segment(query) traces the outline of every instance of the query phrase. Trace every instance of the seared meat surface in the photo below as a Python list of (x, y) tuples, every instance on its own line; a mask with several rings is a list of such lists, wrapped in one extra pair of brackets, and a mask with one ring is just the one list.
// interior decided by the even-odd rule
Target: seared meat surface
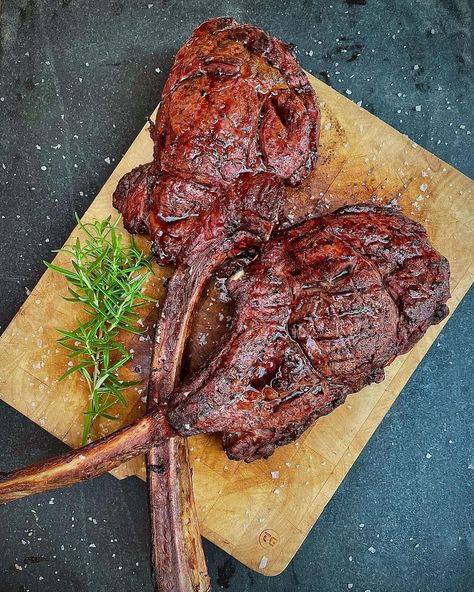
[(229, 282), (229, 291), (235, 303), (234, 322), (213, 357), (174, 393), (174, 408), (167, 416), (176, 432), (188, 435), (204, 432), (221, 432), (225, 449), (230, 458), (250, 461), (271, 455), (275, 447), (293, 441), (318, 418), (343, 403), (347, 395), (384, 378), (384, 369), (395, 357), (408, 351), (432, 324), (440, 322), (448, 313), (446, 302), (449, 296), (449, 265), (430, 245), (424, 228), (396, 211), (368, 206), (350, 206), (320, 218), (310, 220), (276, 236), (263, 247), (261, 254), (240, 279)]
[[(125, 227), (131, 232), (151, 233), (154, 252), (161, 263), (178, 263), (183, 260), (182, 247), (201, 228), (203, 214), (216, 207), (223, 210), (236, 183), (242, 175), (247, 175), (248, 186), (256, 173), (271, 173), (276, 186), (283, 184), (297, 185), (312, 170), (316, 159), (320, 117), (313, 91), (306, 77), (288, 47), (256, 27), (241, 25), (228, 17), (209, 21), (197, 28), (178, 53), (163, 93), (163, 98), (151, 133), (154, 144), (154, 161), (137, 168), (122, 179), (114, 195), (114, 206), (123, 213)], [(233, 222), (229, 211), (227, 223)]]

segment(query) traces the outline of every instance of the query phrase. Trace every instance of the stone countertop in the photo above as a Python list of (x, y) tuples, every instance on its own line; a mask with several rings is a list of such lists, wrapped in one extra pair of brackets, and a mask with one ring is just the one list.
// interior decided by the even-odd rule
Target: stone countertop
[[(51, 249), (61, 247), (74, 225), (73, 211), (83, 214), (156, 105), (176, 51), (197, 24), (213, 16), (226, 15), (261, 26), (284, 41), (294, 43), (302, 66), (467, 175), (473, 176), (471, 14), (468, 0), (398, 0), (334, 0), (327, 2), (174, 1), (12, 0), (0, 3), (0, 331), (4, 329), (44, 270), (42, 260), (51, 258)], [(252, 572), (206, 541), (205, 549), (214, 589), (235, 592), (285, 591), (466, 592), (474, 587), (473, 482), (473, 369), (474, 290), (470, 291), (377, 430), (287, 570), (276, 578), (266, 578)], [(0, 507), (0, 592), (152, 591), (148, 563), (148, 528), (145, 484), (134, 478), (119, 482), (107, 475), (93, 482)], [(4, 404), (0, 404), (0, 469), (10, 468), (63, 451), (65, 446)]]

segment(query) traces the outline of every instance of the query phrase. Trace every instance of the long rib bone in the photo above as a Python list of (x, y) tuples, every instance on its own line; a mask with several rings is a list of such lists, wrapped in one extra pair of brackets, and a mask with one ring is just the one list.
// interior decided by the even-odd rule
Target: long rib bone
[(0, 476), (0, 502), (6, 502), (50, 490), (69, 486), (81, 481), (92, 479), (101, 475), (134, 457), (147, 451), (152, 445), (170, 437), (175, 433), (170, 427), (161, 410), (156, 410), (108, 436), (88, 445), (51, 459)]
[[(147, 472), (151, 525), (151, 548), (153, 575), (156, 588), (162, 592), (185, 591), (207, 591), (210, 585), (200, 538), (192, 488), (192, 484), (186, 439), (175, 437), (152, 447), (147, 456)], [(168, 404), (178, 380), (183, 352), (193, 313), (204, 288), (213, 274), (227, 258), (233, 255), (232, 241), (211, 241), (202, 252), (197, 251), (189, 264), (184, 264), (177, 268), (169, 283), (167, 295), (157, 327), (152, 357), (148, 399), (150, 410)]]

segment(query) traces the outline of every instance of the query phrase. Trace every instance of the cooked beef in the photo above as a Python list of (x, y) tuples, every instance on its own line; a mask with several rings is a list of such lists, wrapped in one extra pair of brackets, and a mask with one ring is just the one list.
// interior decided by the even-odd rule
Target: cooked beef
[(431, 325), (440, 322), (448, 313), (446, 302), (449, 296), (449, 265), (430, 245), (424, 227), (395, 211), (368, 206), (350, 206), (324, 217), (311, 220), (277, 236), (264, 246), (260, 257), (248, 267), (244, 276), (229, 284), (229, 291), (235, 303), (234, 321), (213, 358), (183, 384), (173, 395), (175, 409), (168, 414), (171, 425), (180, 434), (190, 435), (203, 432), (222, 432), (224, 447), (230, 458), (250, 461), (271, 455), (275, 447), (293, 441), (318, 418), (343, 403), (347, 395), (384, 378), (384, 367), (413, 346)]
[(183, 260), (182, 245), (201, 230), (203, 214), (215, 207), (225, 208), (229, 193), (242, 175), (247, 175), (249, 185), (256, 173), (273, 173), (274, 183), (298, 184), (312, 170), (316, 158), (320, 118), (313, 91), (306, 77), (288, 47), (256, 27), (238, 24), (231, 18), (218, 18), (207, 22), (197, 28), (178, 53), (163, 93), (163, 97), (151, 135), (154, 142), (154, 161), (135, 169), (121, 180), (114, 194), (114, 206), (123, 213), (125, 227), (131, 232), (151, 233), (155, 253), (160, 263), (178, 263)]

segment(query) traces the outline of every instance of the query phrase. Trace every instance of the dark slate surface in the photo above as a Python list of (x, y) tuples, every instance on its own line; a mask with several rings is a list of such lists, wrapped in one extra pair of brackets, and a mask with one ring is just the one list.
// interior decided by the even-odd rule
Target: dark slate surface
[[(468, 0), (333, 0), (329, 2), (164, 1), (5, 0), (0, 7), (0, 329), (4, 329), (42, 273), (42, 259), (51, 257), (50, 250), (61, 246), (73, 227), (73, 211), (84, 212), (155, 106), (175, 52), (194, 26), (210, 16), (227, 15), (260, 25), (286, 41), (296, 43), (302, 65), (460, 170), (473, 176), (471, 15)], [(418, 369), (284, 574), (271, 580), (251, 572), (211, 544), (204, 544), (215, 591), (302, 591), (321, 592), (346, 590), (380, 592), (391, 591), (467, 592), (474, 587), (472, 378), (474, 295), (471, 291)], [(0, 507), (0, 591), (151, 591), (148, 563), (148, 534), (145, 485), (134, 478), (121, 483), (106, 475), (92, 483)], [(65, 447), (7, 406), (0, 403), (0, 470), (4, 470), (60, 452)]]

